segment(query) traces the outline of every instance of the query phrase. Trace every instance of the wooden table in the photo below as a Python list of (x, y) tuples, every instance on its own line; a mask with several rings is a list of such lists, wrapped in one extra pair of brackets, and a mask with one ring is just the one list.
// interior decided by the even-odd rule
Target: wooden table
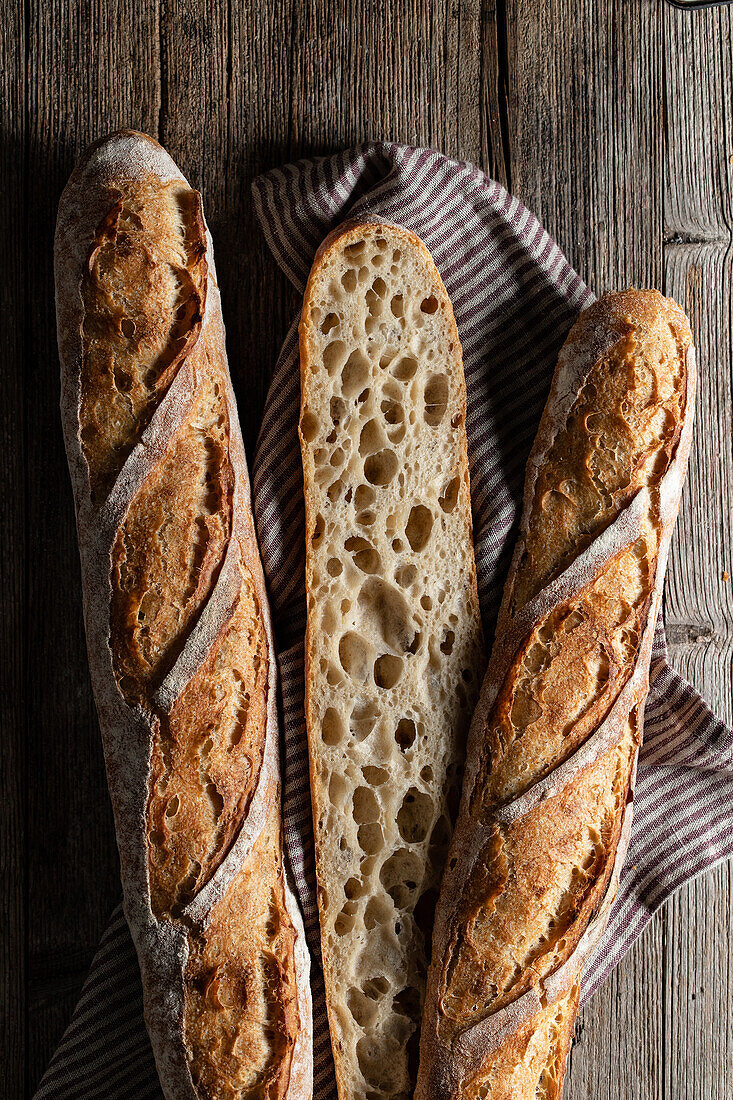
[[(697, 435), (669, 572), (666, 611), (673, 662), (730, 722), (733, 655), (733, 571), (733, 456), (731, 452), (731, 254), (733, 146), (732, 9), (683, 14), (659, 0), (387, 0), (379, 2), (104, 0), (10, 0), (2, 21), (0, 219), (4, 240), (0, 289), (4, 366), (0, 372), (4, 498), (0, 553), (5, 646), (0, 688), (5, 714), (0, 741), (0, 866), (4, 880), (0, 906), (0, 1092), (7, 1098), (30, 1096), (70, 1016), (93, 951), (119, 894), (117, 860), (82, 630), (79, 573), (71, 496), (60, 434), (51, 243), (58, 196), (78, 154), (91, 139), (123, 124), (157, 135), (204, 196), (216, 247), (232, 368), (248, 450), (253, 448), (270, 370), (297, 300), (269, 257), (251, 215), (249, 184), (256, 172), (294, 158), (378, 137), (433, 147), (479, 164), (532, 208), (594, 291), (631, 284), (658, 286), (685, 304), (693, 319), (702, 366)], [(730, 866), (725, 866), (679, 891), (579, 1019), (566, 1099), (727, 1100), (733, 1095), (733, 964)]]

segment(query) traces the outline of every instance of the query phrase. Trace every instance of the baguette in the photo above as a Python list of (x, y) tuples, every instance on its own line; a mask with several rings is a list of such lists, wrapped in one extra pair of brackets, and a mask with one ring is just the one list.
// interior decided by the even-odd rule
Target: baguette
[(690, 444), (696, 375), (689, 323), (679, 307), (655, 291), (631, 291), (607, 295), (580, 315), (563, 348), (528, 466), (521, 528), (504, 595), (491, 659), (471, 729), (461, 806), (438, 905), (422, 1032), (417, 1100), (530, 1100), (559, 1098), (576, 1014), (582, 966), (604, 931), (629, 838), (635, 773), (652, 646), (670, 540), (678, 508)]
[(434, 905), (458, 801), (465, 737), (485, 665), (475, 576), (465, 426), (465, 390), (460, 345), (450, 302), (428, 251), (412, 232), (385, 223), (359, 222), (343, 225), (327, 238), (316, 255), (306, 290), (301, 323), (301, 442), (305, 482), (307, 569), (306, 705), (324, 977), (337, 1081), (341, 1098), (407, 1100), (414, 1088), (419, 1025)]
[(229, 375), (210, 235), (203, 219), (201, 200), (162, 148), (147, 136), (127, 131), (92, 145), (75, 170), (60, 200), (55, 247), (56, 294), (64, 434), (76, 505), (90, 667), (102, 732), (120, 856), (125, 910), (141, 965), (146, 1020), (164, 1093), (171, 1100), (241, 1099), (304, 1100), (311, 1096), (312, 1059), (309, 965), (301, 919), (284, 870), (281, 842), (275, 659), (266, 591), (256, 542), (245, 457)]

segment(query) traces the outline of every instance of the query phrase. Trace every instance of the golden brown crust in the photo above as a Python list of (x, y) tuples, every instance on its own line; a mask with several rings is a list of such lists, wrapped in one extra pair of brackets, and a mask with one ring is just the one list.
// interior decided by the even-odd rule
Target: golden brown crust
[(146, 1016), (164, 1092), (177, 1100), (231, 1097), (305, 1100), (311, 1093), (310, 996), (302, 926), (283, 866), (280, 823), (274, 654), (266, 593), (255, 538), (245, 460), (228, 371), (212, 251), (199, 200), (160, 146), (145, 136), (123, 131), (90, 149), (72, 177), (60, 205), (56, 252), (58, 328), (62, 367), (62, 411), (77, 508), (90, 662), (102, 728), (121, 857), (126, 911), (142, 966)]
[[(280, 1100), (288, 1096), (289, 1076), (281, 1070), (291, 1062), (299, 1021), (294, 955), (295, 933), (285, 905), (282, 877), (277, 874), (282, 844), (279, 807), (274, 801), (265, 827), (260, 834), (242, 871), (229, 887), (208, 926), (205, 936), (193, 942), (185, 973), (186, 995), (185, 1035), (188, 1045), (199, 1054), (191, 1066), (196, 1091), (205, 1100), (238, 1100), (241, 1096)], [(242, 1015), (241, 1006), (246, 1004), (248, 1011)]]
[(157, 178), (145, 177), (125, 181), (124, 192), (109, 191), (113, 204), (97, 230), (83, 279), (85, 364), (79, 415), (82, 445), (89, 467), (93, 493), (108, 490), (183, 360), (199, 340), (207, 287), (206, 238), (200, 196), (177, 179), (161, 187)]
[(576, 1012), (563, 990), (577, 985), (584, 960), (603, 931), (628, 837), (632, 795), (652, 641), (667, 554), (689, 450), (695, 375), (689, 327), (681, 309), (655, 292), (630, 291), (606, 296), (580, 316), (563, 349), (528, 468), (522, 527), (506, 587), (492, 657), (471, 731), (464, 794), (438, 910), (421, 1045), (418, 1099), (560, 1096), (564, 1063)]

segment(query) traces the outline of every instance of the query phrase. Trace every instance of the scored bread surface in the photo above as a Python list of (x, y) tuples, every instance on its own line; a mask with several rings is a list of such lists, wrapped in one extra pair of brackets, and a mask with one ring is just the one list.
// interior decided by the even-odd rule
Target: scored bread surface
[(460, 345), (450, 302), (428, 251), (410, 231), (388, 224), (361, 222), (344, 225), (324, 242), (314, 262), (305, 295), (301, 325), (301, 443), (305, 477), (307, 573), (306, 703), (324, 975), (337, 1080), (342, 1098), (406, 1100), (414, 1090), (418, 1033), (434, 906), (457, 807), (466, 735), (484, 665), (473, 552), (465, 425), (466, 399)]
[(576, 1014), (581, 968), (605, 928), (629, 834), (635, 767), (640, 742), (652, 644), (667, 556), (690, 445), (695, 377), (689, 325), (679, 306), (651, 290), (608, 294), (582, 314), (564, 345), (528, 468), (521, 530), (504, 595), (491, 660), (472, 725), (461, 807), (437, 912), (420, 1055), (418, 1100), (530, 1100), (559, 1098)]
[(92, 147), (75, 171), (61, 200), (56, 243), (56, 277), (64, 427), (77, 508), (90, 662), (102, 729), (121, 858), (125, 905), (143, 973), (146, 1016), (165, 1096), (201, 1100), (305, 1100), (311, 1093), (310, 1004), (303, 930), (283, 865), (278, 774), (274, 655), (264, 582), (256, 544), (244, 454), (227, 366), (218, 290), (201, 200), (155, 141), (126, 131)]

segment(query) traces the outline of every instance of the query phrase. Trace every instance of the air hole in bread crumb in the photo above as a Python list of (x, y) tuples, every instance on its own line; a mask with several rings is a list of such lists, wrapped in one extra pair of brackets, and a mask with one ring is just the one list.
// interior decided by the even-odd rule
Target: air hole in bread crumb
[(376, 686), (382, 689), (389, 690), (395, 686), (401, 677), (403, 669), (403, 660), (399, 657), (389, 654), (383, 654), (374, 662), (374, 678)]
[(329, 664), (327, 673), (326, 674), (326, 678), (327, 682), (330, 687), (340, 687), (344, 682), (344, 678), (340, 670), (333, 665)]
[[(365, 301), (370, 318), (378, 318), (382, 314), (384, 306), (380, 296), (373, 287), (366, 292)], [(377, 280), (377, 282), (382, 282), (382, 280)]]
[(329, 576), (336, 578), (342, 573), (343, 569), (342, 562), (337, 558), (333, 557), (328, 559), (326, 567)]
[(391, 482), (397, 471), (399, 463), (396, 454), (387, 448), (367, 457), (364, 466), (364, 474), (366, 479), (370, 484), (378, 486), (386, 486)]
[(319, 428), (319, 422), (317, 416), (309, 410), (305, 410), (301, 418), (300, 427), (301, 433), (306, 442), (313, 442), (318, 434)]
[(334, 926), (334, 930), (339, 937), (352, 931), (355, 923), (355, 918), (354, 914), (348, 913), (344, 908), (337, 916)]
[(427, 424), (433, 427), (439, 425), (445, 415), (449, 394), (449, 386), (447, 377), (442, 374), (433, 374), (429, 378), (425, 388), (425, 408), (424, 417)]
[(389, 779), (389, 772), (382, 768), (371, 765), (366, 765), (362, 767), (362, 772), (366, 781), (373, 786), (380, 786)]
[(438, 308), (438, 302), (434, 295), (432, 295), (422, 300), (420, 307), (422, 313), (429, 314), (434, 314)]
[(455, 640), (455, 633), (451, 630), (446, 630), (440, 645), (440, 651), (446, 655), (450, 655), (452, 653)]
[(373, 730), (379, 716), (379, 712), (374, 702), (370, 701), (357, 703), (352, 712), (350, 720), (350, 729), (355, 741), (360, 742), (364, 740)]
[(320, 327), (322, 334), (327, 335), (333, 329), (339, 325), (340, 319), (336, 313), (330, 312), (325, 317)]
[(410, 787), (405, 795), (396, 819), (400, 834), (407, 843), (418, 843), (424, 840), (432, 824), (434, 810), (430, 796), (415, 787)]
[(334, 772), (331, 776), (329, 784), (329, 798), (331, 803), (338, 808), (344, 808), (346, 804), (350, 791), (350, 787), (348, 782), (344, 776), (338, 773)]
[(402, 718), (398, 723), (395, 733), (395, 740), (401, 750), (404, 752), (413, 745), (416, 737), (416, 726), (414, 720), (407, 718)]
[(402, 318), (404, 315), (404, 300), (403, 295), (397, 294), (392, 297), (390, 304), (391, 311), (396, 318)]
[(375, 1022), (377, 1015), (377, 1007), (375, 1003), (358, 990), (352, 988), (348, 990), (346, 998), (348, 1009), (359, 1027), (366, 1029), (370, 1027)]
[(345, 895), (348, 900), (355, 900), (362, 896), (365, 891), (365, 884), (359, 879), (352, 877), (345, 882), (344, 891)]
[(376, 822), (379, 818), (379, 804), (371, 788), (362, 786), (354, 790), (353, 801), (353, 818), (357, 824), (362, 824)]
[(359, 536), (351, 536), (345, 542), (344, 547), (347, 552), (352, 555), (355, 564), (364, 574), (376, 574), (380, 567), (381, 561), (379, 553), (367, 540)]
[(364, 853), (370, 855), (375, 855), (381, 851), (384, 846), (384, 839), (381, 825), (375, 822), (373, 823), (366, 823), (359, 826), (357, 834), (357, 839), (359, 846)]
[(327, 491), (327, 497), (331, 503), (335, 503), (339, 498), (344, 487), (343, 479), (339, 478), (330, 485)]
[(379, 875), (380, 881), (393, 901), (397, 909), (406, 908), (410, 903), (418, 881), (422, 878), (422, 861), (420, 857), (406, 848), (400, 848), (387, 858), (381, 867)]
[(355, 242), (349, 245), (344, 248), (344, 254), (348, 259), (353, 260), (360, 258), (365, 249), (365, 242), (363, 239)]
[(348, 675), (357, 682), (362, 683), (366, 680), (369, 672), (370, 648), (368, 644), (360, 635), (352, 631), (343, 635), (339, 643), (338, 649), (341, 666)]
[(438, 499), (438, 503), (443, 510), (450, 514), (453, 509), (458, 503), (458, 490), (460, 487), (460, 477), (451, 477), (442, 494)]
[(357, 511), (367, 508), (375, 502), (376, 494), (373, 488), (367, 485), (361, 485), (356, 488), (354, 496), (354, 504)]
[[(385, 978), (380, 976), (368, 979), (362, 982), (362, 989), (366, 996), (374, 1000), (378, 1000), (389, 992), (390, 988), (390, 982)], [(386, 922), (387, 917), (382, 923)]]
[(430, 596), (426, 594), (420, 597), (420, 604), (423, 609), (427, 611), (431, 610), (433, 606), (433, 602)]
[(402, 405), (397, 401), (387, 397), (381, 402), (380, 409), (387, 424), (391, 426), (401, 425), (404, 420), (404, 411)]
[(370, 638), (375, 631), (390, 650), (408, 652), (414, 640), (415, 632), (410, 608), (403, 594), (396, 588), (380, 577), (372, 576), (363, 582), (358, 598), (358, 604), (362, 612), (363, 621), (368, 627), (367, 632)]
[(380, 423), (374, 417), (364, 425), (360, 434), (358, 449), (361, 456), (365, 457), (382, 449), (386, 446), (387, 441)]
[(323, 352), (323, 363), (329, 375), (332, 375), (344, 365), (347, 357), (347, 348), (345, 343), (339, 340), (335, 340), (328, 344)]
[(329, 411), (331, 419), (334, 425), (338, 426), (344, 418), (346, 411), (346, 406), (342, 398), (333, 395), (330, 400)]
[(368, 359), (361, 349), (356, 348), (350, 354), (343, 367), (341, 375), (342, 393), (347, 399), (352, 398), (363, 391), (369, 380), (370, 374), (370, 364)]
[(408, 563), (398, 566), (395, 572), (395, 581), (403, 588), (408, 588), (413, 584), (417, 577), (417, 568), (413, 565)]
[(422, 551), (430, 540), (433, 524), (433, 516), (429, 509), (423, 505), (416, 505), (411, 509), (405, 531), (406, 536), (411, 547), (414, 552)]
[(344, 722), (340, 714), (333, 708), (329, 707), (325, 712), (322, 720), (321, 729), (322, 738), (325, 744), (332, 746), (336, 746), (344, 739), (345, 733), (345, 729)]
[(135, 335), (136, 329), (135, 322), (130, 318), (123, 318), (121, 322), (121, 329), (122, 333), (126, 338), (130, 339)]
[(341, 283), (344, 289), (347, 293), (351, 293), (356, 289), (357, 283), (357, 275), (354, 269), (349, 268), (342, 274)]
[(392, 375), (399, 381), (404, 382), (408, 381), (414, 377), (417, 371), (418, 364), (414, 356), (407, 354), (403, 354), (398, 360), (394, 361), (390, 368)]
[(179, 810), (180, 802), (178, 795), (174, 795), (168, 802), (165, 813), (166, 818), (172, 818), (176, 816)]

